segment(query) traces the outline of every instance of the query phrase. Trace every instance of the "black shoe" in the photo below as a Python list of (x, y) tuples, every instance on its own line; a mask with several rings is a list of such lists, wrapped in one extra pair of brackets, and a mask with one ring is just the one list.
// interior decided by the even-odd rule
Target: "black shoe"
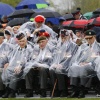
[(85, 87), (83, 86), (81, 86), (80, 91), (78, 98), (84, 98), (85, 96)]
[(62, 90), (60, 96), (61, 97), (67, 97), (68, 95), (68, 91), (66, 90)]
[(12, 89), (10, 89), (10, 93), (8, 97), (9, 98), (15, 98), (16, 96), (16, 91)]
[(46, 91), (47, 90), (43, 89), (41, 91), (40, 97), (46, 97)]
[(15, 98), (16, 97), (15, 92), (11, 92), (8, 97), (9, 98)]
[(78, 97), (79, 98), (84, 98), (85, 97), (85, 93), (82, 91), (80, 91), (80, 93)]
[(0, 97), (2, 97), (4, 95), (5, 91), (4, 90), (0, 90)]
[(6, 88), (6, 91), (4, 95), (2, 95), (2, 98), (8, 98), (8, 97), (10, 93), (10, 89), (8, 88)]
[(25, 98), (29, 97), (33, 97), (33, 90), (29, 89), (28, 88), (26, 95), (24, 96)]
[(77, 98), (79, 95), (79, 88), (76, 86), (72, 86), (72, 92), (70, 96), (67, 97), (71, 98)]
[(70, 96), (67, 97), (71, 98), (77, 98), (79, 96), (79, 92), (74, 92), (76, 91), (72, 92)]

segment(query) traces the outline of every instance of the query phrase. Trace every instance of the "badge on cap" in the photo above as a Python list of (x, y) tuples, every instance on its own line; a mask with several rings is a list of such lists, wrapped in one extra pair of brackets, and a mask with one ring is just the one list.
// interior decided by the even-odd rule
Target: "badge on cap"
[(89, 32), (89, 35), (91, 35), (91, 32)]

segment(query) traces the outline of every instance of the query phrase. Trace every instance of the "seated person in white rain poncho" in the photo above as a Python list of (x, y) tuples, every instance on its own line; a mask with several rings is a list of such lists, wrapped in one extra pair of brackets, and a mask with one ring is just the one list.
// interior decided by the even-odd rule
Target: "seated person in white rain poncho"
[(2, 32), (0, 32), (0, 98), (2, 95), (4, 90), (4, 86), (1, 78), (2, 71), (4, 67), (3, 65), (6, 63), (6, 60), (5, 60), (8, 55), (13, 51), (13, 46), (11, 44), (7, 43), (4, 42), (4, 33)]
[[(77, 97), (82, 98), (80, 97), (85, 97), (85, 86), (88, 81), (92, 76), (93, 75), (94, 77), (95, 73), (95, 68), (94, 64), (93, 64), (97, 54), (100, 53), (100, 44), (98, 43), (97, 42), (95, 37), (96, 35), (95, 31), (91, 30), (89, 30), (85, 32), (85, 39), (87, 40), (88, 44), (82, 44), (79, 48), (74, 58), (73, 59), (75, 60), (72, 65), (72, 66), (69, 67), (69, 71), (68, 74), (70, 78), (70, 84), (74, 87), (73, 89), (73, 93), (72, 91), (71, 97)], [(79, 89), (78, 85), (79, 81), (78, 83), (78, 78), (80, 78), (80, 91), (78, 91), (78, 87)]]
[(69, 65), (70, 67), (71, 59), (75, 54), (78, 48), (77, 44), (76, 44), (71, 40), (70, 33), (65, 29), (63, 29), (62, 31), (61, 29), (60, 36), (57, 46), (57, 49), (54, 55), (53, 61), (52, 64), (49, 69), (50, 75), (51, 77), (52, 87), (54, 84), (57, 76), (58, 82), (58, 90), (55, 90), (55, 94), (59, 91), (61, 94), (59, 95), (53, 95), (55, 96), (59, 96), (63, 97), (68, 95), (68, 93), (65, 80), (64, 78), (66, 74), (67, 76), (68, 69)]
[(25, 66), (26, 62), (27, 62), (29, 61), (31, 57), (30, 58), (33, 49), (32, 49), (31, 45), (27, 44), (27, 39), (23, 33), (20, 33), (20, 34), (15, 37), (18, 39), (18, 47), (14, 49), (12, 53), (8, 56), (8, 60), (6, 64), (4, 65), (5, 69), (3, 70), (2, 77), (3, 82), (6, 86), (6, 93), (1, 97), (6, 98), (11, 98), (16, 97), (15, 92), (16, 94), (16, 88), (18, 80), (19, 80), (24, 77), (22, 77), (23, 75), (23, 70)]
[(37, 42), (39, 46), (39, 48), (34, 48), (33, 53), (32, 59), (31, 62), (30, 62), (27, 64), (25, 70), (24, 68), (24, 73), (26, 73), (26, 79), (25, 77), (26, 83), (26, 88), (28, 91), (28, 92), (25, 97), (32, 97), (33, 95), (33, 88), (32, 83), (34, 82), (34, 78), (33, 78), (35, 74), (34, 75), (35, 71), (34, 69), (38, 68), (36, 69), (39, 71), (40, 79), (40, 85), (41, 93), (41, 97), (46, 97), (46, 89), (47, 83), (46, 85), (47, 81), (47, 78), (49, 70), (49, 68), (53, 58), (52, 55), (53, 57), (53, 53), (55, 49), (55, 47), (49, 44), (47, 37), (43, 36), (40, 36)]

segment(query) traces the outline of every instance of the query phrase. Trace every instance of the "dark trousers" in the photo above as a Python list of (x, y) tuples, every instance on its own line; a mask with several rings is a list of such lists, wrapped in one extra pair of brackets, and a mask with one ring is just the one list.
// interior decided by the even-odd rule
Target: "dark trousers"
[(36, 74), (37, 70), (31, 69), (30, 70), (26, 75), (25, 77), (26, 89), (33, 89), (33, 84), (35, 81), (35, 79), (38, 74), (37, 73)]
[(3, 84), (1, 76), (2, 72), (0, 72), (0, 91), (3, 90), (4, 90), (4, 84)]
[[(85, 87), (90, 87), (91, 79), (92, 78), (85, 78), (87, 77), (82, 78), (72, 77), (70, 79), (70, 85), (78, 86), (79, 84)], [(87, 85), (89, 86), (86, 86)]]
[(47, 87), (47, 80), (49, 72), (49, 69), (45, 68), (41, 68), (39, 69), (40, 75), (40, 89), (46, 89)]
[[(35, 81), (35, 79), (39, 73), (40, 81), (40, 89), (46, 89), (47, 85), (48, 71), (50, 71), (46, 68), (38, 68), (37, 70), (33, 69), (30, 70), (25, 77), (26, 85), (26, 89), (33, 89), (33, 84)], [(37, 73), (38, 73), (38, 74), (37, 75)]]
[(57, 80), (57, 84), (56, 89), (61, 90), (59, 91), (63, 90), (67, 90), (67, 80), (65, 79), (65, 75), (61, 74), (54, 73), (56, 72), (54, 70), (50, 70), (49, 73), (50, 73), (50, 77), (52, 85), (52, 89), (55, 83), (56, 78)]

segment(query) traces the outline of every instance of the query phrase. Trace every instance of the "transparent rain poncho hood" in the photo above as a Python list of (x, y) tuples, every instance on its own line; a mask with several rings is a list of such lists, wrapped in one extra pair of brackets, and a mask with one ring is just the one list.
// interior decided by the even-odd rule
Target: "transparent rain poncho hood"
[(2, 69), (4, 64), (7, 62), (7, 57), (13, 50), (13, 46), (11, 44), (7, 43), (5, 43), (3, 42), (0, 46), (0, 68)]

